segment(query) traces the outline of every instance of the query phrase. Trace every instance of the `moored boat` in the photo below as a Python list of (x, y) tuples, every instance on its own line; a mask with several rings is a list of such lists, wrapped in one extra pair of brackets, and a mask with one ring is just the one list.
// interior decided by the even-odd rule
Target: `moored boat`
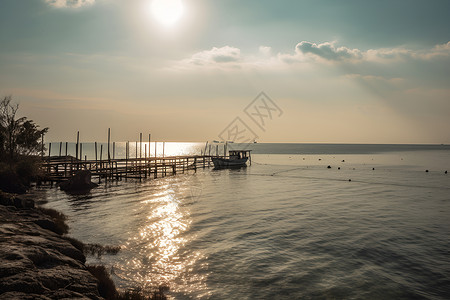
[(247, 162), (251, 156), (250, 155), (251, 150), (231, 150), (228, 157), (213, 157), (211, 158), (216, 169), (223, 168), (239, 167), (243, 167), (247, 165)]

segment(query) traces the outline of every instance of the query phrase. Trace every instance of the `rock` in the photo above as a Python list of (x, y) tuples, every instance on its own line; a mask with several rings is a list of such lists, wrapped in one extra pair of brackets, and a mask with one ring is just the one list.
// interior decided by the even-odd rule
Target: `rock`
[(73, 246), (69, 239), (52, 231), (49, 227), (53, 219), (37, 209), (19, 209), (15, 207), (0, 205), (0, 299), (56, 299), (69, 298), (102, 299), (98, 291), (97, 280), (90, 274), (85, 265), (85, 256), (81, 251)]
[(77, 172), (74, 176), (69, 179), (68, 181), (60, 183), (60, 189), (68, 192), (77, 193), (81, 193), (88, 192), (93, 188), (99, 186), (91, 181), (91, 172), (88, 170), (82, 170)]
[(1, 191), (0, 192), (0, 203), (1, 205), (10, 206), (14, 206), (18, 208), (34, 208), (35, 204), (34, 200), (30, 199), (25, 196), (20, 196), (13, 194), (5, 193)]

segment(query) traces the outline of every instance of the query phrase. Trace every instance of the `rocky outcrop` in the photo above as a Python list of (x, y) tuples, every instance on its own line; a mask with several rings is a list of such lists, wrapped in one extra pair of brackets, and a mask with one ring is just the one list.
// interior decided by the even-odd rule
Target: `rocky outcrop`
[(82, 170), (80, 171), (79, 171), (72, 177), (67, 181), (60, 183), (60, 189), (70, 193), (83, 193), (88, 192), (93, 188), (99, 186), (91, 181), (91, 172), (88, 170)]
[[(86, 270), (84, 254), (72, 244), (68, 238), (54, 232), (57, 226), (52, 218), (35, 208), (19, 208), (15, 206), (8, 206), (0, 205), (0, 299), (57, 299), (70, 298), (103, 299), (99, 296), (97, 280)], [(31, 206), (30, 201), (16, 201), (19, 206)], [(4, 198), (2, 202), (8, 202)]]

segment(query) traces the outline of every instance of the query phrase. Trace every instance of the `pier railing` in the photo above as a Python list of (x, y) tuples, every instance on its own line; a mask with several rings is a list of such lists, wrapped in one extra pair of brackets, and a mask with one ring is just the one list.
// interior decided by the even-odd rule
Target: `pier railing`
[(155, 178), (184, 173), (190, 170), (196, 171), (199, 168), (204, 168), (212, 166), (211, 155), (191, 155), (189, 156), (177, 156), (157, 157), (135, 158), (112, 159), (102, 160), (81, 160), (71, 156), (49, 156), (44, 159), (41, 166), (46, 179), (51, 182), (56, 182), (63, 181), (71, 177), (80, 170), (89, 170), (94, 178), (98, 179), (99, 183), (103, 180), (119, 180), (131, 178), (141, 180), (147, 178)]

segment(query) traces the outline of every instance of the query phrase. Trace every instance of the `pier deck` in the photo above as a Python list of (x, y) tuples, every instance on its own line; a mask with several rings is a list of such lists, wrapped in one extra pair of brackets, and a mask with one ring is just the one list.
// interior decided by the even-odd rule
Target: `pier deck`
[(155, 178), (187, 172), (189, 170), (197, 170), (197, 168), (204, 168), (212, 166), (211, 155), (193, 155), (191, 156), (178, 156), (156, 157), (112, 159), (106, 160), (81, 160), (71, 156), (50, 156), (45, 158), (41, 166), (47, 180), (51, 182), (58, 182), (63, 181), (71, 177), (79, 170), (90, 170), (93, 178), (100, 182), (103, 180), (120, 180), (130, 178), (141, 180), (147, 178)]

